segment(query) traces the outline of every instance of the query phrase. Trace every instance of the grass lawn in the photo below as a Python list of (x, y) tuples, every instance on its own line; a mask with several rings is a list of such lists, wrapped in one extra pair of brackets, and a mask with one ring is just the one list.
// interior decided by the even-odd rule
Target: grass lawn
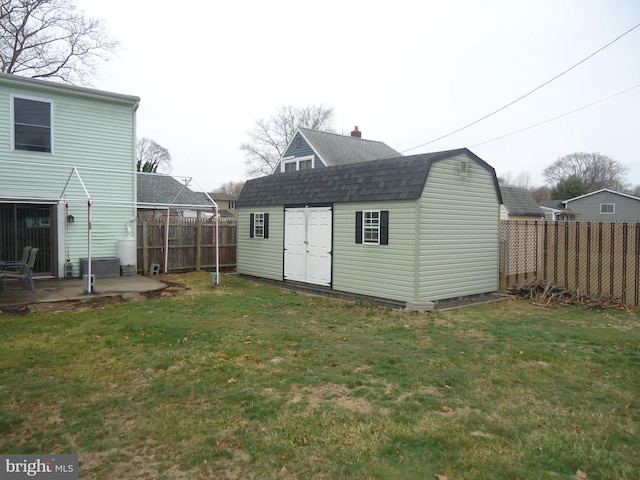
[(319, 479), (462, 479), (640, 479), (640, 316), (623, 310), (545, 309), (523, 301), (510, 301), (433, 314), (408, 313), (327, 298), (307, 296), (223, 275), (222, 285), (210, 289), (208, 273), (167, 276), (169, 280), (189, 285), (192, 289), (159, 298), (53, 313), (0, 317), (0, 453), (63, 453), (80, 455), (80, 479), (250, 479), (254, 478)]

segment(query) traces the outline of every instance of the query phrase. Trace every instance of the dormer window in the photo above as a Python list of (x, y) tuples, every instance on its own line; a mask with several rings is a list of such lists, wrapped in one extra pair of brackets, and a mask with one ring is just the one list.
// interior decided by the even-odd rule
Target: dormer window
[(314, 169), (314, 156), (309, 156), (307, 157), (303, 157), (283, 159), (281, 163), (281, 172), (287, 172)]

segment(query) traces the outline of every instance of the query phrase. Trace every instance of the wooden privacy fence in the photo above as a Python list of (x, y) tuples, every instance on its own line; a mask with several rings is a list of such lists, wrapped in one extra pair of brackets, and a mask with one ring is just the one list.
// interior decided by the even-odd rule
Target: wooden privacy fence
[(629, 306), (640, 306), (640, 223), (586, 222), (502, 221), (500, 228), (500, 290), (504, 291), (532, 275), (584, 294), (595, 294), (612, 297)]
[[(214, 270), (216, 266), (216, 253), (215, 249), (216, 231), (216, 225), (210, 219), (204, 220), (193, 218), (169, 218), (167, 243), (167, 218), (159, 216), (154, 219), (138, 219), (137, 226), (137, 259), (138, 271), (142, 273), (148, 273), (151, 264), (159, 264), (161, 273), (165, 271), (165, 254), (168, 247), (167, 272), (179, 272), (205, 270)], [(236, 222), (225, 221), (218, 224), (219, 258), (221, 271), (234, 269), (236, 264)]]

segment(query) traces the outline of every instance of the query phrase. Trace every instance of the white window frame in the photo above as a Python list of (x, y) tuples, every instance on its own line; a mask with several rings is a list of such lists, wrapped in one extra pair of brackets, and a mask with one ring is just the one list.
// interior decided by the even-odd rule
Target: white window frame
[(310, 160), (311, 160), (311, 169), (315, 168), (315, 155), (308, 155), (310, 156), (299, 157), (295, 157), (283, 158), (281, 162), (281, 169), (280, 167), (281, 172), (285, 172), (285, 165), (290, 164), (295, 164), (295, 171), (300, 171), (300, 162), (304, 162)]
[(381, 216), (380, 210), (363, 210), (362, 215), (362, 243), (372, 245), (380, 245), (380, 238)]
[(264, 212), (255, 212), (254, 215), (254, 226), (253, 224), (254, 229), (253, 234), (254, 238), (264, 238)]
[[(615, 203), (601, 203), (600, 206), (600, 214), (604, 215), (608, 215), (615, 214)], [(612, 207), (612, 211), (603, 211), (603, 207), (605, 206), (610, 206)]]
[[(41, 154), (50, 155), (54, 153), (54, 104), (53, 100), (47, 98), (24, 95), (10, 95), (10, 115), (11, 125), (10, 132), (11, 150), (15, 152), (25, 152), (31, 154)], [(40, 102), (49, 104), (50, 120), (49, 132), (50, 136), (49, 152), (44, 152), (32, 150), (15, 149), (15, 142), (16, 137), (15, 132), (15, 128), (16, 124), (15, 119), (15, 99), (26, 100)]]

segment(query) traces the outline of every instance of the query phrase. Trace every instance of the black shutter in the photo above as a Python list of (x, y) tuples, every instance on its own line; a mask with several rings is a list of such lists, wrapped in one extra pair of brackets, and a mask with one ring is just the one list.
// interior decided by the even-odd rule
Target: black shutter
[(389, 223), (389, 211), (380, 211), (380, 245), (388, 245)]
[(356, 211), (355, 232), (355, 243), (358, 244), (363, 244), (362, 237), (363, 211)]
[(254, 215), (252, 212), (250, 215), (250, 238), (254, 238)]
[(263, 216), (263, 235), (264, 239), (268, 239), (269, 237), (269, 213), (264, 213)]

